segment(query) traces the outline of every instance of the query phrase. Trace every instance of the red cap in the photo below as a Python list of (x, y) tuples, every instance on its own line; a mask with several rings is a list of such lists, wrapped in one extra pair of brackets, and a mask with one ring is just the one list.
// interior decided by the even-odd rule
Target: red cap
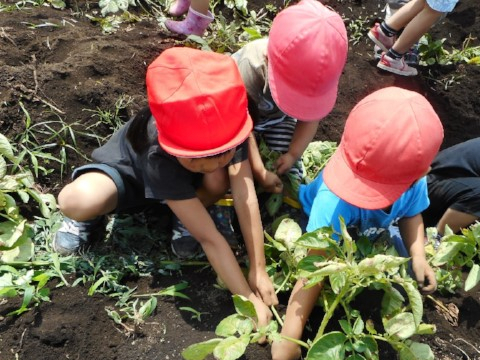
[(276, 104), (284, 113), (303, 121), (316, 121), (320, 120), (330, 113), (336, 101), (339, 79), (347, 59), (348, 41), (345, 25), (340, 15), (326, 7), (317, 0), (303, 0), (297, 4), (290, 6), (280, 12), (274, 19), (270, 32), (267, 52), (268, 60), (268, 80), (272, 96)]
[(339, 147), (327, 164), (324, 171), (324, 180), (329, 189), (339, 197), (347, 202), (364, 209), (381, 209), (392, 204), (417, 180), (425, 174), (438, 151), (443, 139), (443, 127), (438, 116), (429, 102), (421, 95), (415, 92), (395, 87), (387, 87), (368, 95), (355, 106), (348, 117)]
[(252, 129), (252, 121), (248, 113), (246, 91), (235, 61), (230, 56), (184, 47), (176, 47), (165, 50), (149, 65), (146, 76), (146, 82), (149, 106), (156, 121), (159, 143), (166, 152), (177, 157), (206, 157), (224, 152), (242, 143), (249, 135)]

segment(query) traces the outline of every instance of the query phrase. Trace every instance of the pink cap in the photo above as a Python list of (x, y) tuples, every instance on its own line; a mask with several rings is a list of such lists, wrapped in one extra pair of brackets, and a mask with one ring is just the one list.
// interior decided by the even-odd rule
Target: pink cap
[(320, 120), (330, 113), (336, 101), (339, 79), (346, 62), (348, 46), (348, 40), (345, 25), (340, 15), (326, 7), (317, 0), (303, 0), (297, 4), (290, 6), (283, 10), (275, 17), (270, 31), (267, 54), (268, 58), (268, 76), (271, 93), (276, 104), (284, 113), (303, 121), (316, 121)]
[(348, 117), (339, 147), (326, 166), (324, 172), (324, 180), (329, 189), (339, 197), (347, 202), (364, 209), (381, 209), (392, 204), (417, 180), (425, 174), (438, 151), (443, 139), (443, 127), (438, 116), (429, 102), (421, 95), (415, 92), (395, 87), (387, 87), (368, 95), (355, 106)]

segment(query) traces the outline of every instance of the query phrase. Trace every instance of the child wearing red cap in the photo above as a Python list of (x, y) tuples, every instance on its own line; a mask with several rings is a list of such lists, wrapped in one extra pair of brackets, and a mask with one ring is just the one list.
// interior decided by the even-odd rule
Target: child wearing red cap
[[(414, 76), (418, 73), (416, 69), (406, 64), (404, 56), (421, 37), (440, 19), (442, 15), (453, 10), (459, 0), (412, 0), (402, 7), (388, 19), (379, 24), (375, 24), (369, 32), (368, 37), (385, 52), (381, 57), (377, 65), (378, 68), (400, 75), (407, 76)], [(397, 40), (396, 36), (403, 28), (403, 30)]]
[(427, 179), (430, 205), (423, 215), (426, 227), (436, 227), (438, 232), (438, 241), (445, 233), (446, 225), (455, 233), (467, 227), (480, 219), (480, 138), (475, 138), (442, 150), (433, 161)]
[[(62, 189), (58, 197), (58, 204), (65, 217), (61, 228), (55, 235), (53, 248), (61, 254), (71, 254), (88, 245), (103, 223), (104, 214), (127, 211), (156, 202), (165, 202), (200, 244), (214, 269), (232, 293), (243, 295), (253, 302), (257, 311), (259, 324), (265, 325), (271, 316), (268, 306), (278, 302), (271, 282), (265, 268), (262, 225), (249, 162), (247, 140), (252, 128), (252, 121), (247, 110), (246, 92), (235, 63), (229, 56), (187, 48), (176, 47), (166, 50), (148, 67), (146, 79), (149, 106), (115, 133), (107, 143), (93, 152), (92, 157), (96, 163), (77, 168), (73, 174), (73, 181)], [(246, 280), (226, 240), (217, 229), (206, 208), (223, 196), (230, 188), (249, 257), (249, 274)]]
[[(426, 99), (418, 93), (394, 87), (390, 87), (376, 91), (358, 103), (348, 117), (339, 147), (324, 169), (312, 183), (300, 186), (299, 199), (308, 218), (307, 232), (331, 225), (336, 232), (340, 232), (339, 216), (343, 217), (347, 227), (354, 226), (373, 241), (393, 224), (398, 223), (402, 244), (395, 243), (397, 248), (406, 248), (412, 259), (412, 269), (422, 293), (429, 293), (436, 289), (435, 274), (427, 262), (424, 247), (424, 228), (421, 214), (429, 205), (425, 175), (443, 140), (443, 127), (435, 111)], [(305, 324), (321, 290), (321, 285), (307, 289), (303, 288), (304, 282), (300, 279), (292, 290), (282, 331), (282, 335), (297, 339), (301, 337)], [(291, 360), (300, 357), (299, 345), (287, 340), (272, 343), (272, 360)], [(311, 254), (322, 254), (313, 250)]]
[(249, 97), (249, 108), (253, 118), (255, 135), (262, 138), (270, 150), (283, 153), (276, 163), (276, 172), (267, 171), (260, 155), (255, 137), (251, 136), (249, 144), (250, 148), (249, 154), (255, 180), (267, 191), (278, 193), (282, 191), (282, 183), (278, 176), (290, 171), (302, 178), (301, 166), (295, 166), (308, 145), (314, 138), (320, 121), (331, 112), (336, 102), (339, 80), (346, 61), (348, 46), (348, 40), (344, 23), (340, 15), (314, 0), (303, 0), (296, 4), (288, 7), (280, 12), (274, 19), (268, 38), (256, 40), (246, 45), (232, 56), (236, 60)]

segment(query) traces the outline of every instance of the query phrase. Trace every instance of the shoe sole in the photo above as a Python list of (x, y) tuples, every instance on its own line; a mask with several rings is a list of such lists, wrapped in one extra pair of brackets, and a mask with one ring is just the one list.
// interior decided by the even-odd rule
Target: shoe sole
[(375, 44), (381, 48), (383, 52), (388, 52), (388, 50), (383, 43), (378, 40), (373, 34), (370, 30), (367, 35)]
[(415, 76), (419, 73), (415, 70), (415, 73), (408, 73), (401, 70), (397, 69), (384, 65), (380, 62), (377, 65), (377, 67), (381, 69), (398, 75), (405, 76)]

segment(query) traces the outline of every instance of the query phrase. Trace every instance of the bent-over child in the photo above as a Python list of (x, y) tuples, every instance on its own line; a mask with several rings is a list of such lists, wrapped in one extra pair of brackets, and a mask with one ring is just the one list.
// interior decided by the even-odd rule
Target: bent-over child
[(348, 47), (348, 39), (344, 23), (340, 15), (314, 0), (302, 0), (297, 4), (289, 6), (278, 14), (273, 21), (268, 37), (251, 42), (232, 55), (237, 63), (249, 97), (249, 106), (254, 123), (254, 134), (263, 140), (270, 150), (282, 153), (276, 162), (274, 172), (266, 169), (259, 151), (256, 137), (252, 134), (249, 143), (249, 155), (255, 180), (265, 191), (277, 193), (282, 192), (282, 182), (278, 176), (290, 172), (299, 179), (303, 174), (299, 160), (308, 145), (314, 138), (320, 120), (327, 116), (332, 110), (336, 101), (340, 76), (346, 62)]
[[(435, 274), (427, 262), (424, 247), (424, 228), (421, 213), (429, 205), (425, 175), (442, 142), (443, 136), (443, 127), (436, 113), (428, 101), (418, 93), (395, 87), (388, 87), (368, 95), (355, 106), (348, 117), (339, 147), (317, 178), (311, 184), (300, 186), (299, 199), (308, 218), (307, 232), (331, 225), (336, 232), (340, 232), (340, 215), (344, 218), (347, 227), (356, 226), (360, 233), (374, 240), (394, 223), (398, 223), (403, 242), (411, 257), (413, 273), (422, 292), (429, 293), (436, 289)], [(285, 320), (281, 334), (296, 339), (300, 339), (306, 322), (322, 289), (321, 285), (304, 290), (304, 282), (301, 278), (295, 285), (289, 300)], [(300, 348), (293, 341), (283, 340), (272, 343), (272, 360), (290, 360), (300, 358)], [(313, 250), (309, 253), (326, 255)]]
[[(93, 152), (92, 157), (95, 163), (77, 168), (73, 174), (73, 181), (63, 188), (58, 197), (58, 204), (65, 217), (61, 228), (55, 235), (53, 248), (61, 254), (72, 254), (89, 244), (100, 231), (106, 214), (123, 212), (155, 202), (164, 202), (181, 221), (202, 247), (211, 265), (233, 294), (240, 294), (252, 301), (257, 311), (259, 324), (266, 324), (272, 315), (267, 306), (278, 303), (273, 287), (265, 268), (265, 263), (262, 224), (249, 161), (247, 140), (252, 128), (252, 121), (248, 113), (246, 92), (235, 62), (229, 56), (187, 48), (176, 47), (164, 51), (149, 65), (146, 75), (148, 106), (116, 132), (107, 143)], [(248, 281), (244, 276), (236, 259), (226, 240), (217, 229), (206, 208), (223, 196), (229, 188), (231, 191), (249, 258)]]
[(430, 171), (427, 176), (427, 183), (430, 201), (430, 205), (423, 215), (426, 227), (437, 227), (439, 239), (443, 236), (447, 225), (455, 234), (480, 219), (480, 138), (475, 138), (444, 149), (438, 154), (432, 163)]

